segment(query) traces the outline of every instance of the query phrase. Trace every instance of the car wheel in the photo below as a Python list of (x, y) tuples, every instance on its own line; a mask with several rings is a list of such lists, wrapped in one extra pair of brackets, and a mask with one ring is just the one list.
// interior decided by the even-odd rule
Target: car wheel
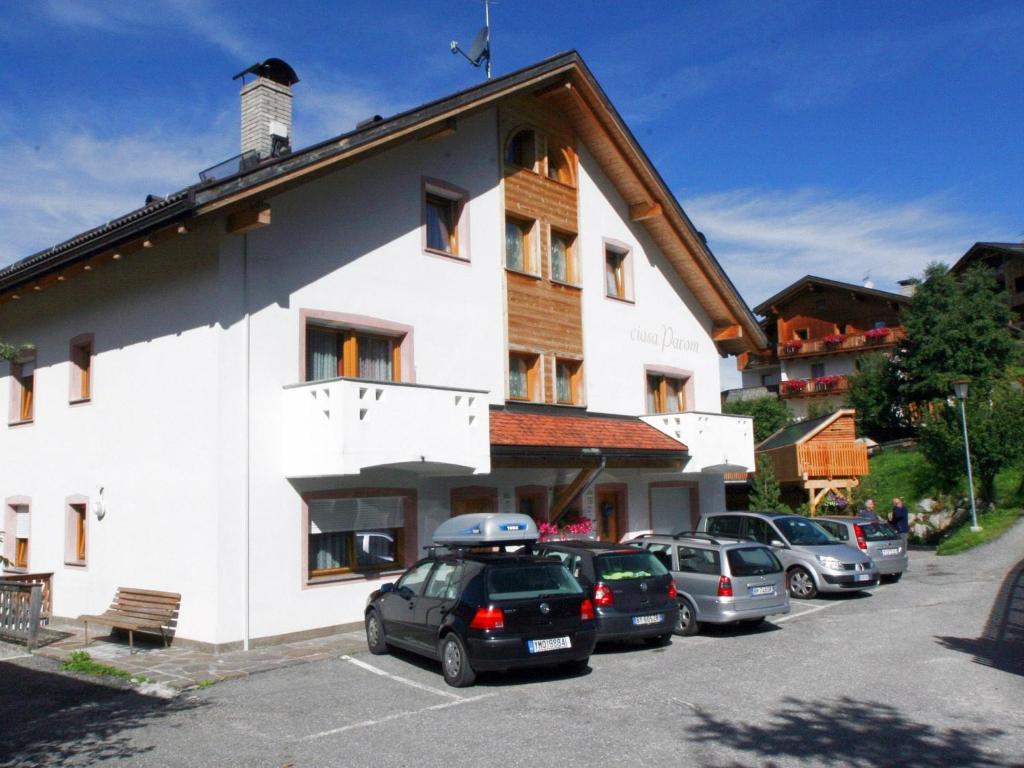
[(794, 567), (789, 573), (787, 579), (790, 596), (795, 599), (811, 599), (817, 596), (818, 591), (810, 572), (801, 567)]
[(375, 609), (368, 612), (365, 620), (367, 644), (371, 653), (377, 655), (386, 654), (388, 649), (385, 638), (383, 626), (379, 614)]
[(752, 629), (761, 626), (765, 621), (765, 617), (761, 617), (754, 619), (746, 619), (739, 622), (741, 626), (748, 629)]
[(679, 614), (674, 632), (674, 634), (682, 636), (691, 636), (697, 633), (699, 627), (695, 614), (695, 610), (690, 602), (686, 599), (681, 599), (678, 604), (679, 606)]
[(475, 680), (476, 675), (469, 662), (465, 647), (459, 636), (452, 632), (446, 635), (441, 642), (441, 660), (443, 675), (447, 684), (454, 687), (466, 687), (472, 685)]

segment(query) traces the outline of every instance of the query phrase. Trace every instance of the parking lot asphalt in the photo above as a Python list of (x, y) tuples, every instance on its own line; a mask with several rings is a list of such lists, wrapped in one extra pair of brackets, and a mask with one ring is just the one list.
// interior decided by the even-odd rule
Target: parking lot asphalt
[(598, 764), (728, 766), (767, 765), (942, 766), (1024, 766), (1024, 522), (998, 541), (960, 556), (940, 558), (929, 552), (913, 552), (911, 569), (900, 583), (863, 593), (793, 603), (793, 612), (756, 630), (713, 628), (660, 649), (623, 645), (599, 648), (583, 676), (540, 671), (482, 675), (473, 689), (447, 688), (436, 665), (409, 655), (374, 656), (358, 653), (225, 682), (166, 700), (59, 674), (49, 659), (31, 658), (0, 662), (0, 765), (267, 766), (570, 766)]

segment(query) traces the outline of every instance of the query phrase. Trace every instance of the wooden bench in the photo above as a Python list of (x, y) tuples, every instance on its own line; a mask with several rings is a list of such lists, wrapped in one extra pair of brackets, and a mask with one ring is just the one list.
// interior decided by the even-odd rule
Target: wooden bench
[(168, 644), (164, 627), (170, 627), (175, 620), (181, 600), (181, 594), (124, 587), (119, 587), (110, 608), (100, 615), (85, 615), (78, 617), (85, 625), (84, 645), (88, 645), (88, 626), (90, 622), (128, 631), (130, 652), (134, 654), (133, 641), (133, 632), (139, 630), (159, 630), (166, 648)]

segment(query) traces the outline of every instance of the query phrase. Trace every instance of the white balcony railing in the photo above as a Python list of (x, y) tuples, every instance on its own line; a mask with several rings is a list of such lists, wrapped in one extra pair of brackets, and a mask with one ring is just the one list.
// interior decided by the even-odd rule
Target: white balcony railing
[(284, 433), (283, 460), (285, 476), (291, 478), (351, 475), (370, 467), (391, 467), (426, 474), (474, 474), (490, 472), (489, 416), (487, 395), (484, 391), (346, 379), (333, 379), (284, 387), (283, 396)]
[(722, 474), (729, 472), (747, 472), (755, 470), (753, 430), (753, 421), (751, 417), (699, 412), (683, 412), (640, 417), (643, 421), (670, 436), (683, 442), (688, 448), (691, 457), (683, 471)]

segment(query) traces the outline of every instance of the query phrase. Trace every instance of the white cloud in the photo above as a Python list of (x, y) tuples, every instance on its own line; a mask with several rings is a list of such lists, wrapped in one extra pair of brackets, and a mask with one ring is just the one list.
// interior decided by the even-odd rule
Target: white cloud
[(796, 191), (740, 190), (704, 195), (685, 201), (685, 208), (697, 227), (706, 233), (710, 246), (749, 305), (754, 306), (807, 273), (859, 284), (868, 273), (878, 289), (895, 290), (897, 280), (918, 275), (931, 261), (953, 262), (975, 241), (1007, 236), (992, 223), (956, 212), (951, 202), (940, 197), (894, 202), (871, 197), (842, 197), (824, 190), (806, 189)]
[(234, 138), (213, 134), (183, 142), (180, 137), (155, 134), (102, 138), (89, 133), (57, 133), (38, 146), (15, 141), (0, 146), (0, 153), (6, 160), (0, 167), (0, 230), (6, 234), (0, 242), (0, 265), (4, 265), (69, 238), (143, 205), (147, 193), (166, 195), (198, 180), (198, 171), (236, 152), (231, 142)]

